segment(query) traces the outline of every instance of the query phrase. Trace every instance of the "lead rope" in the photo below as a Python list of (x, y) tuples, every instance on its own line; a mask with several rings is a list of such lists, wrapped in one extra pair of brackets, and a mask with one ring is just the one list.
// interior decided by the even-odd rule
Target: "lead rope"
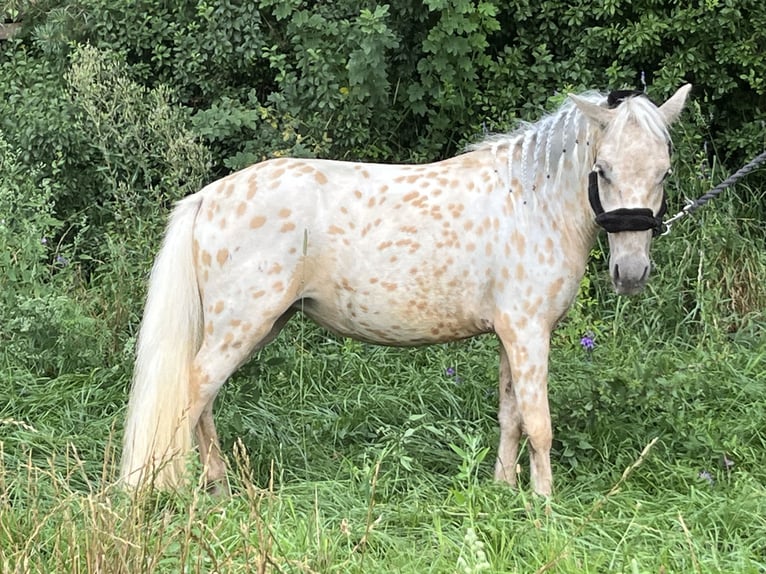
[(686, 206), (680, 211), (663, 223), (665, 230), (662, 235), (669, 235), (672, 226), (675, 222), (692, 213), (718, 195), (723, 191), (751, 172), (766, 160), (766, 150), (733, 174), (696, 200), (688, 201)]

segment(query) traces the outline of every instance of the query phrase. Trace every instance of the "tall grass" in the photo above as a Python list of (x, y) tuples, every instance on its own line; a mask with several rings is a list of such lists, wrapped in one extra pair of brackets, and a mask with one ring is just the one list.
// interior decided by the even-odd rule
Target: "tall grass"
[[(123, 389), (99, 389), (98, 375), (27, 381), (24, 390), (3, 385), (2, 446), (0, 477), (0, 546), (3, 572), (445, 572), (612, 572), (762, 572), (766, 566), (766, 472), (764, 468), (766, 391), (764, 331), (690, 345), (644, 341), (642, 331), (620, 330), (621, 341), (606, 341), (588, 356), (575, 340), (554, 350), (550, 397), (558, 436), (554, 464), (556, 495), (546, 502), (530, 495), (524, 486), (517, 492), (491, 483), (491, 461), (495, 444), (494, 345), (489, 341), (405, 351), (369, 347), (332, 339), (312, 327), (295, 323), (280, 343), (258, 356), (258, 382), (243, 372), (227, 387), (216, 414), (230, 454), (234, 495), (224, 500), (210, 499), (201, 488), (137, 498), (113, 490), (115, 430), (122, 416)], [(246, 395), (254, 386), (260, 389), (258, 398)], [(37, 399), (47, 391), (49, 406)]]

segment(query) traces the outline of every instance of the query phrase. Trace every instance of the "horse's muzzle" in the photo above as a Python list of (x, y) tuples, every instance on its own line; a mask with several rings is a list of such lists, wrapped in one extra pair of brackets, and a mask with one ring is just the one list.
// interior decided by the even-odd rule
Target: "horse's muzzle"
[(612, 262), (610, 272), (614, 289), (618, 294), (625, 295), (633, 295), (642, 291), (648, 281), (651, 266), (647, 257), (622, 257), (617, 260)]

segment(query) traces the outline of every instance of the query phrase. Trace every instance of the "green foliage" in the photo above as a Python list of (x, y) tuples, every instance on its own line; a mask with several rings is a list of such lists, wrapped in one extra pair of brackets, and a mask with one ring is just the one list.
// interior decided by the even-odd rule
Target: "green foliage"
[(73, 294), (77, 292), (77, 278), (71, 267), (72, 254), (65, 244), (58, 242), (64, 223), (54, 217), (52, 200), (57, 184), (41, 176), (38, 171), (28, 171), (12, 148), (0, 136), (0, 171), (4, 175), (0, 181), (0, 343), (3, 364), (28, 369), (40, 376), (49, 376), (98, 363), (98, 344), (94, 342), (97, 324), (88, 314), (87, 307), (75, 300)]

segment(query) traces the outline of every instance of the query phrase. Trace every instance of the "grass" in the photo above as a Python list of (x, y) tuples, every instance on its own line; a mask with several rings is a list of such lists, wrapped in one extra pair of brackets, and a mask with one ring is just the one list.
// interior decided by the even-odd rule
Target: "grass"
[(566, 337), (567, 327), (558, 336), (551, 368), (551, 399), (557, 438), (554, 456), (555, 496), (547, 502), (529, 494), (524, 471), (521, 490), (514, 491), (492, 483), (492, 461), (496, 440), (495, 342), (491, 339), (417, 350), (386, 349), (335, 339), (299, 321), (229, 384), (218, 405), (217, 419), (231, 459), (233, 496), (214, 500), (199, 489), (135, 498), (113, 489), (115, 445), (123, 410), (124, 382), (110, 370), (53, 379), (15, 378), (2, 388), (0, 494), (0, 567), (5, 572), (766, 572), (766, 469), (765, 463), (766, 377), (761, 367), (766, 353), (762, 323), (756, 322), (751, 333), (684, 346), (682, 341), (646, 341), (640, 331), (619, 327), (614, 341), (602, 335), (592, 356)]

